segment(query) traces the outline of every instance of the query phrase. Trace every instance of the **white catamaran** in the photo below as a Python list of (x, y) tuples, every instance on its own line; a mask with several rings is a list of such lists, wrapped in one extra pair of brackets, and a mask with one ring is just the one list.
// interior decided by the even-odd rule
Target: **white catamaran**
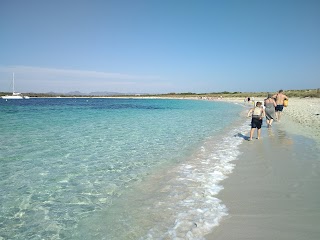
[(7, 99), (5, 100), (12, 99), (27, 99), (31, 98), (28, 96), (24, 96), (20, 93), (14, 91), (14, 74), (13, 72), (12, 86), (13, 90), (12, 95), (7, 95), (0, 97), (3, 99)]

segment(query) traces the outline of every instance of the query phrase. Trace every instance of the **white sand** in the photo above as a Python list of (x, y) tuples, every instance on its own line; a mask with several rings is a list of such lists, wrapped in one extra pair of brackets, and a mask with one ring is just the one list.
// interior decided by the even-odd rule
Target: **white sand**
[(283, 120), (290, 120), (290, 127), (294, 128), (297, 133), (303, 135), (314, 138), (315, 139), (320, 140), (320, 98), (305, 98), (303, 99), (293, 98), (289, 100), (289, 107), (285, 108), (283, 114), (285, 118)]
[[(229, 214), (212, 233), (205, 237), (210, 240), (251, 239), (287, 239), (293, 240), (308, 239), (313, 240), (320, 239), (320, 194), (319, 190), (320, 182), (320, 151), (319, 142), (320, 116), (315, 114), (320, 114), (320, 99), (290, 99), (288, 107), (284, 109), (283, 116), (280, 123), (276, 122), (270, 130), (264, 126), (262, 130), (262, 139), (250, 142), (246, 141), (241, 146), (242, 154), (236, 164), (234, 172), (222, 183), (225, 189), (220, 192), (217, 197), (222, 200), (229, 210)], [(261, 101), (264, 99), (256, 99)]]

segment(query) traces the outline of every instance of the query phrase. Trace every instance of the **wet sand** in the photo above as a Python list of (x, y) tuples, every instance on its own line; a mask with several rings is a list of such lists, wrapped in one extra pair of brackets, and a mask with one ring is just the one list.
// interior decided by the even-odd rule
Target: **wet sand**
[(243, 143), (241, 147), (242, 154), (236, 162), (236, 166), (233, 173), (223, 183), (224, 189), (217, 196), (228, 207), (229, 215), (222, 220), (219, 226), (214, 229), (212, 233), (206, 236), (207, 240), (254, 239), (315, 239), (320, 239), (320, 194), (319, 190), (320, 182), (320, 162), (319, 131), (320, 121), (317, 112), (320, 106), (320, 99), (289, 99), (289, 107), (285, 109), (280, 123), (275, 122), (271, 129), (266, 128), (265, 121), (262, 130), (262, 139)]

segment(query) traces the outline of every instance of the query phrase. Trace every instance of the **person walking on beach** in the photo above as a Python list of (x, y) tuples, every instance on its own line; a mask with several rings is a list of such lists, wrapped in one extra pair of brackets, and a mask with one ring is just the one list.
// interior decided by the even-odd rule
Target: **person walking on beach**
[(252, 116), (251, 125), (250, 136), (248, 140), (250, 141), (252, 140), (255, 129), (257, 128), (257, 139), (260, 139), (261, 133), (262, 120), (265, 115), (265, 112), (262, 106), (262, 104), (261, 102), (257, 102), (255, 107), (249, 110), (247, 117), (248, 117)]
[(272, 97), (272, 94), (268, 93), (267, 99), (264, 100), (265, 111), (267, 127), (271, 127), (274, 119), (275, 117), (275, 108), (277, 105), (275, 101)]
[(281, 113), (283, 110), (284, 104), (284, 100), (288, 100), (288, 97), (285, 95), (284, 94), (283, 90), (279, 90), (279, 92), (272, 97), (276, 99), (276, 103), (277, 105), (275, 109), (276, 113), (276, 117), (277, 121), (281, 122), (280, 121)]

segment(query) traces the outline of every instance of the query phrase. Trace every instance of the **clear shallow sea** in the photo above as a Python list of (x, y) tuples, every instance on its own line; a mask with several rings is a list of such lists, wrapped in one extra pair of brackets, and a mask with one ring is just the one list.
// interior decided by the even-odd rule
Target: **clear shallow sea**
[(244, 139), (240, 134), (248, 130), (248, 121), (240, 118), (240, 112), (244, 109), (240, 105), (221, 102), (185, 100), (133, 99), (38, 99), (7, 101), (0, 99), (0, 221), (0, 239), (175, 239), (202, 239), (228, 212), (223, 203), (214, 196), (222, 189), (220, 181), (233, 171), (234, 161), (240, 153), (238, 147)]

